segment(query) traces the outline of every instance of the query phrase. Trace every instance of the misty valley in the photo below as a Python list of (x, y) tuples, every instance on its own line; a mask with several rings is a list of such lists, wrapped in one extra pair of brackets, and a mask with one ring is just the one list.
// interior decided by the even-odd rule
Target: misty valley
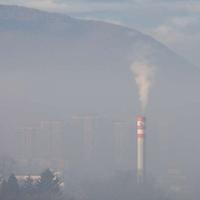
[[(51, 7), (56, 1), (44, 1), (43, 5), (49, 12), (31, 8), (41, 4), (37, 0), (27, 1), (30, 8), (15, 5), (10, 1), (9, 5), (2, 5), (0, 0), (0, 136), (0, 200), (180, 200), (199, 199), (200, 193), (199, 171), (200, 163), (198, 158), (200, 150), (199, 140), (200, 98), (199, 88), (200, 82), (200, 69), (175, 52), (175, 50), (163, 44), (149, 35), (117, 23), (100, 21), (93, 18), (70, 17), (64, 13), (52, 12)], [(176, 19), (172, 23), (182, 28), (188, 25), (188, 20), (180, 21)], [(161, 26), (162, 34), (169, 30)], [(77, 5), (81, 4), (83, 1), (77, 1)], [(65, 1), (57, 1), (63, 5)]]

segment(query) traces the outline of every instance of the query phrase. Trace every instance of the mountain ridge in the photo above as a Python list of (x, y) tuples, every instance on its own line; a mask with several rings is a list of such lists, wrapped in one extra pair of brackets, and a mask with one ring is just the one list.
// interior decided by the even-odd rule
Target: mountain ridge
[[(187, 152), (189, 161), (182, 166), (187, 166), (187, 163), (195, 163), (198, 172), (200, 165), (195, 159), (192, 142), (197, 145), (198, 150), (200, 150), (197, 140), (199, 130), (200, 96), (198, 92), (200, 83), (199, 69), (184, 60), (164, 45), (149, 36), (129, 28), (104, 22), (87, 21), (64, 16), (60, 14), (53, 14), (33, 9), (0, 6), (0, 71), (0, 119), (1, 150), (5, 145), (5, 141), (11, 141), (10, 133), (13, 133), (12, 141), (16, 139), (16, 130), (26, 124), (33, 124), (37, 121), (57, 117), (67, 119), (75, 113), (106, 113), (110, 116), (121, 115), (118, 113), (128, 113), (133, 117), (140, 113), (140, 106), (137, 87), (134, 76), (131, 72), (130, 68), (133, 63), (139, 61), (155, 66), (155, 79), (151, 87), (148, 105), (145, 114), (148, 120), (148, 134), (151, 141), (147, 144), (149, 161), (157, 159), (154, 153), (158, 151), (161, 156), (159, 163), (152, 161), (148, 168), (156, 171), (160, 163), (165, 170), (173, 160), (185, 156), (185, 152), (181, 151), (185, 146), (190, 147)], [(152, 150), (152, 142), (158, 140), (159, 145)], [(192, 132), (195, 136), (190, 137), (191, 143), (188, 142), (188, 132)], [(177, 142), (173, 138), (181, 138), (179, 146), (183, 148), (177, 148)], [(107, 131), (103, 134), (111, 136), (111, 132)], [(5, 147), (7, 151), (11, 151), (9, 147)], [(22, 13), (20, 9), (27, 10)]]
[[(118, 35), (123, 34), (127, 37), (131, 38), (138, 37), (142, 40), (145, 40), (148, 44), (148, 42), (152, 42), (156, 45), (172, 54), (176, 54), (176, 56), (188, 63), (188, 65), (198, 68), (192, 64), (187, 60), (181, 56), (177, 54), (171, 49), (165, 45), (161, 43), (154, 38), (135, 29), (124, 26), (96, 20), (86, 20), (73, 18), (65, 14), (60, 13), (43, 11), (38, 9), (23, 7), (24, 6), (4, 5), (0, 4), (0, 30), (8, 30), (22, 31), (24, 30), (37, 33), (38, 32), (44, 31), (45, 34), (47, 30), (50, 33), (56, 33), (60, 32), (64, 36), (65, 32), (69, 32), (74, 29), (75, 31), (77, 28), (77, 32), (73, 34), (79, 37), (81, 33), (84, 34), (90, 29), (95, 32), (95, 28), (99, 27), (98, 28), (99, 32), (109, 29), (106, 32), (108, 36), (109, 30), (113, 34), (117, 33)], [(79, 31), (79, 27), (83, 28)]]

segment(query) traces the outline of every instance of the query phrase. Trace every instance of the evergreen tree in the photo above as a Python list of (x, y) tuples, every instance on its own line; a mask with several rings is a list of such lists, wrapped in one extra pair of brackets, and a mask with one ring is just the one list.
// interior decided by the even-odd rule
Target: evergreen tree
[(25, 181), (23, 185), (21, 187), (21, 196), (22, 200), (30, 200), (35, 199), (36, 193), (35, 185), (34, 184), (33, 179), (29, 176)]
[(7, 188), (7, 184), (6, 180), (3, 180), (1, 184), (0, 195), (0, 199), (3, 200), (7, 198), (8, 192)]
[(62, 199), (62, 197), (59, 184), (60, 184), (60, 180), (48, 169), (41, 174), (41, 177), (36, 186), (37, 190), (37, 193), (39, 196), (38, 200), (58, 200)]
[(0, 196), (0, 200), (18, 200), (20, 197), (20, 190), (17, 179), (16, 178), (14, 174), (11, 174), (10, 177), (9, 176), (7, 183), (4, 179), (1, 185)]
[(19, 199), (20, 190), (17, 179), (16, 178), (14, 174), (11, 174), (8, 179), (7, 184), (8, 199), (11, 200), (15, 200)]

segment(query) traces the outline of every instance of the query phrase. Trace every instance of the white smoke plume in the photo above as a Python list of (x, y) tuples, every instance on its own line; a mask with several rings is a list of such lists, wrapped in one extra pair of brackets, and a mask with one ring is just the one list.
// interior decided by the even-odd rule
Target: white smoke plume
[(148, 103), (149, 96), (150, 90), (151, 87), (154, 79), (155, 69), (155, 68), (153, 65), (143, 61), (137, 61), (139, 62), (135, 62), (131, 65), (131, 69), (134, 75), (137, 86), (138, 86), (139, 98), (140, 99), (142, 112), (144, 112)]

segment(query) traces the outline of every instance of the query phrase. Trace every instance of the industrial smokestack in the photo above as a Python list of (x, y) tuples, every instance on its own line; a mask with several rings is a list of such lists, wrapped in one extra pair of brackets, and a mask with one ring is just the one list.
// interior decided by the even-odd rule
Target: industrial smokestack
[(136, 119), (136, 128), (137, 144), (137, 179), (138, 183), (139, 183), (143, 182), (144, 178), (145, 166), (145, 153), (144, 146), (145, 126), (145, 117), (141, 116), (138, 116)]

